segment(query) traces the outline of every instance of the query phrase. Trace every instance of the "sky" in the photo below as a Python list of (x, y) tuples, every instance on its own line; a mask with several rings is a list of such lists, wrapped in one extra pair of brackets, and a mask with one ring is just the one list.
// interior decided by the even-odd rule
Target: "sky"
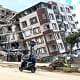
[(0, 5), (3, 5), (3, 7), (13, 10), (19, 12), (23, 10), (29, 8), (27, 7), (31, 7), (33, 5), (39, 3), (37, 2), (45, 1), (43, 2), (47, 1), (45, 2), (50, 1), (57, 1), (62, 3), (66, 3), (73, 6), (74, 7), (74, 11), (77, 15), (77, 18), (80, 23), (80, 0), (0, 0)]
[[(43, 2), (47, 1), (46, 2), (51, 0), (1, 0), (0, 1), (0, 5), (2, 5), (7, 8), (11, 9), (15, 11), (21, 11), (37, 3), (41, 1), (45, 1)], [(79, 7), (80, 8), (79, 4), (80, 6), (80, 0), (56, 0), (54, 1), (59, 1), (63, 3), (67, 3), (74, 6), (74, 9), (77, 9), (78, 5)], [(55, 0), (52, 0), (53, 1)]]

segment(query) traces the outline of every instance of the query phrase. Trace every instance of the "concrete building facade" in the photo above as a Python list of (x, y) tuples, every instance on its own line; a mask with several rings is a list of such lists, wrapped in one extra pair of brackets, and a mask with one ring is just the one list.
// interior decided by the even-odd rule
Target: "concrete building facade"
[(24, 39), (26, 42), (27, 47), (29, 50), (29, 42), (30, 40), (34, 40), (36, 43), (36, 44), (35, 48), (38, 56), (41, 57), (52, 55), (55, 55), (60, 54), (66, 52), (66, 49), (64, 39), (66, 37), (72, 32), (77, 31), (75, 23), (73, 19), (72, 12), (72, 6), (69, 6), (54, 2), (44, 3), (45, 2), (41, 2), (37, 4), (19, 13), (18, 15), (20, 15), (19, 20), (20, 26)]
[[(8, 22), (8, 26), (6, 23), (6, 25), (2, 25), (3, 31), (5, 33), (2, 33), (7, 35), (5, 39), (4, 40), (6, 39), (6, 41), (3, 41), (5, 45), (9, 45), (8, 48), (8, 49), (11, 48), (18, 49), (19, 47), (23, 48), (30, 49), (30, 41), (35, 41), (36, 43), (35, 47), (33, 48), (36, 50), (36, 54), (38, 58), (44, 57), (47, 56), (53, 56), (61, 54), (66, 52), (67, 50), (66, 46), (65, 39), (70, 33), (78, 31), (77, 30), (76, 25), (74, 19), (75, 18), (71, 15), (73, 14), (72, 11), (73, 10), (72, 6), (66, 5), (65, 5), (51, 1), (47, 3), (41, 2), (19, 13), (18, 13), (9, 20), (10, 21), (10, 25)], [(7, 49), (7, 46), (4, 47)], [(10, 45), (8, 44), (6, 43), (10, 43)], [(76, 46), (75, 50), (77, 48)], [(16, 42), (16, 46), (15, 44)], [(10, 33), (7, 33), (8, 32)]]

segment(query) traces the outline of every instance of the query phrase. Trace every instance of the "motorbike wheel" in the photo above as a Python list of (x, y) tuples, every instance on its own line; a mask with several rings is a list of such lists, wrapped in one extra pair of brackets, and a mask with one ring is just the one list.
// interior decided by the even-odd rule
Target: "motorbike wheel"
[(34, 73), (35, 73), (36, 69), (37, 68), (31, 68), (31, 72)]
[(19, 68), (19, 69), (22, 73), (23, 69), (20, 67)]

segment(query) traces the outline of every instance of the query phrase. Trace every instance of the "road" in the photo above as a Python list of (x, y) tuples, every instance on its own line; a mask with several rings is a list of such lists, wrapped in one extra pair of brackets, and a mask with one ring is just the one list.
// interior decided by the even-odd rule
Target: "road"
[(37, 70), (37, 72), (36, 73), (32, 73), (28, 71), (25, 71), (21, 72), (16, 68), (4, 68), (0, 67), (0, 80), (80, 80), (80, 76), (78, 75), (74, 75), (69, 73), (69, 74), (62, 73), (58, 72), (50, 72), (42, 70)]

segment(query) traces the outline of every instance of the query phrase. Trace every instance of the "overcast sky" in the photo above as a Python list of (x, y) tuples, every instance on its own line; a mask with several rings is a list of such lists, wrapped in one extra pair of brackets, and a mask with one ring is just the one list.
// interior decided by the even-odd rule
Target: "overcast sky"
[(29, 7), (30, 7), (35, 4), (39, 2), (44, 1), (44, 2), (47, 1), (45, 2), (50, 1), (58, 1), (62, 3), (67, 3), (71, 5), (73, 5), (74, 9), (74, 10), (76, 13), (78, 17), (77, 17), (80, 23), (80, 0), (0, 0), (0, 5), (2, 5), (6, 8), (8, 8), (15, 11), (19, 12)]
[[(52, 1), (50, 0), (0, 0), (0, 4), (7, 8), (17, 11), (22, 11), (22, 10), (27, 8), (41, 1), (47, 1), (45, 2), (50, 1)], [(54, 1), (61, 1), (59, 2), (67, 3), (74, 6), (75, 10), (77, 6), (78, 7), (80, 4), (79, 5), (80, 1), (80, 0), (56, 0)], [(52, 0), (53, 2), (54, 0)]]

